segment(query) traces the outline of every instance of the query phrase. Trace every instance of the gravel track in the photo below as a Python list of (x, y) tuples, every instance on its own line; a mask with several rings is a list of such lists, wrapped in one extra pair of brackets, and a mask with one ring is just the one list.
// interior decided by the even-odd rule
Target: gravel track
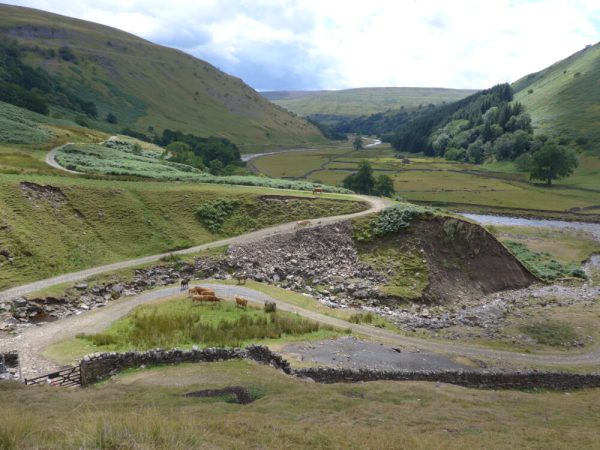
[[(541, 365), (559, 368), (596, 365), (600, 363), (600, 348), (587, 353), (565, 355), (543, 354), (524, 354), (455, 343), (447, 343), (399, 335), (393, 332), (367, 325), (356, 324), (298, 307), (255, 290), (242, 286), (202, 283), (202, 286), (213, 288), (219, 297), (230, 299), (237, 295), (243, 296), (253, 303), (262, 304), (267, 300), (276, 302), (279, 310), (295, 313), (318, 322), (343, 329), (348, 329), (365, 337), (392, 347), (399, 347), (413, 352), (420, 351), (453, 357), (457, 356), (484, 361), (490, 366), (499, 367), (524, 368)], [(0, 341), (0, 351), (17, 350), (20, 355), (23, 378), (58, 370), (61, 366), (44, 358), (41, 353), (50, 344), (74, 337), (80, 333), (96, 333), (108, 327), (111, 323), (127, 314), (138, 305), (156, 302), (182, 294), (178, 287), (169, 287), (114, 301), (105, 307), (42, 325), (25, 329), (20, 335)]]

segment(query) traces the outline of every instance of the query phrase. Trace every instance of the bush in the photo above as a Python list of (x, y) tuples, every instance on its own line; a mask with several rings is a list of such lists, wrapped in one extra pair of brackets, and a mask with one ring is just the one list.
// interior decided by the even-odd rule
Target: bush
[(265, 301), (264, 306), (264, 312), (267, 313), (275, 313), (277, 308), (277, 304), (275, 302)]
[(218, 199), (205, 204), (200, 207), (197, 212), (197, 216), (204, 226), (212, 232), (217, 233), (221, 230), (223, 223), (227, 217), (231, 215), (235, 209), (239, 206), (239, 201), (230, 199)]
[(89, 122), (88, 122), (86, 117), (81, 115), (79, 115), (75, 117), (74, 122), (80, 126), (89, 128), (90, 126)]
[(374, 218), (367, 222), (357, 222), (354, 227), (353, 234), (354, 239), (358, 241), (369, 241), (378, 236), (384, 236), (388, 234), (392, 234), (409, 227), (411, 220), (430, 218), (434, 216), (434, 211), (429, 208), (412, 205), (398, 205), (386, 209), (381, 212)]
[(539, 322), (522, 326), (521, 329), (524, 333), (535, 339), (537, 343), (544, 345), (553, 346), (571, 347), (579, 344), (577, 335), (570, 324), (554, 321), (549, 321), (545, 322)]

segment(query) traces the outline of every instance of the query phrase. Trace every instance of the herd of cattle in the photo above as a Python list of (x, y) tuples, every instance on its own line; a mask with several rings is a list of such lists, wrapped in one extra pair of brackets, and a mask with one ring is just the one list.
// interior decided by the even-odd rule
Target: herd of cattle
[[(194, 302), (207, 303), (217, 303), (221, 301), (221, 298), (217, 297), (213, 289), (200, 286), (194, 286), (188, 289), (188, 295)], [(248, 304), (248, 299), (237, 295), (235, 297), (236, 306), (240, 307), (245, 309)], [(187, 288), (189, 284), (189, 280), (182, 280), (181, 285), (182, 289)]]

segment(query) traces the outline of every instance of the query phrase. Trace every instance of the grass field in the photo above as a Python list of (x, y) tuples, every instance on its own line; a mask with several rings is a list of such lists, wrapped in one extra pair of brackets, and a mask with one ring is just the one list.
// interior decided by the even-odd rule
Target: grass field
[[(484, 447), (501, 449), (518, 448), (593, 448), (597, 440), (597, 423), (600, 417), (600, 389), (569, 392), (533, 392), (476, 390), (441, 384), (413, 382), (380, 382), (322, 385), (291, 378), (271, 368), (243, 361), (191, 364), (132, 371), (120, 374), (109, 381), (84, 389), (67, 391), (46, 386), (26, 387), (11, 383), (0, 384), (0, 405), (10, 413), (0, 422), (0, 440), (3, 448), (142, 448), (175, 449), (211, 447), (224, 448), (291, 448), (355, 449), (370, 448), (420, 449), (433, 448), (459, 449)], [(233, 404), (222, 398), (185, 398), (183, 393), (210, 388), (223, 388), (230, 386), (242, 386), (257, 394), (258, 399), (249, 405)]]
[(180, 297), (166, 300), (156, 304), (139, 306), (126, 316), (116, 321), (104, 331), (95, 334), (85, 335), (52, 345), (44, 351), (45, 356), (57, 361), (69, 363), (88, 354), (100, 351), (118, 351), (149, 350), (155, 348), (190, 348), (194, 345), (202, 347), (239, 347), (253, 343), (269, 344), (332, 338), (346, 333), (287, 312), (265, 313), (262, 308), (250, 305), (245, 309), (238, 308), (233, 301), (222, 301), (217, 304), (199, 304), (186, 297)]
[[(111, 262), (188, 247), (283, 222), (359, 211), (365, 208), (364, 204), (344, 200), (336, 195), (315, 199), (305, 191), (283, 191), (275, 189), (198, 184), (111, 181), (49, 176), (28, 176), (27, 180), (40, 186), (51, 186), (56, 189), (53, 194), (39, 194), (22, 188), (20, 175), (1, 175), (0, 180), (0, 247), (10, 255), (12, 262), (2, 255), (0, 263), (0, 288), (5, 288), (15, 284)], [(209, 231), (196, 216), (199, 206), (220, 199), (236, 200), (235, 211), (226, 218), (217, 233)], [(273, 201), (260, 200), (263, 195), (275, 196)], [(283, 197), (292, 195), (297, 199), (285, 202)], [(283, 195), (281, 202), (276, 200), (278, 195)]]
[[(439, 158), (430, 158), (417, 155), (407, 155), (411, 164), (403, 164), (401, 159), (395, 158), (391, 149), (384, 146), (358, 151), (334, 149), (330, 152), (322, 150), (316, 155), (308, 153), (285, 153), (257, 158), (253, 163), (258, 170), (270, 176), (293, 176), (338, 186), (344, 178), (355, 170), (360, 161), (366, 159), (371, 163), (376, 175), (383, 173), (392, 177), (398, 195), (404, 200), (430, 203), (457, 208), (470, 206), (470, 210), (493, 208), (528, 211), (536, 215), (565, 213), (574, 208), (588, 208), (600, 205), (600, 158), (587, 154), (580, 155), (580, 164), (572, 177), (557, 182), (550, 188), (529, 182), (526, 174), (517, 171), (512, 163), (499, 163), (479, 165), (452, 162)], [(600, 209), (579, 210), (580, 214), (598, 214)]]

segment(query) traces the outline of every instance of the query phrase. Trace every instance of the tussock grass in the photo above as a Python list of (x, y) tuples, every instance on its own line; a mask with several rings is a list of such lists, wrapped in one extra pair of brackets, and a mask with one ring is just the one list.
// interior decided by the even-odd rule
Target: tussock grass
[(555, 347), (569, 347), (574, 345), (574, 343), (578, 341), (579, 337), (571, 324), (565, 322), (553, 321), (542, 321), (521, 326), (521, 330), (526, 334), (534, 339), (540, 344)]
[[(242, 361), (229, 361), (219, 363), (191, 364), (132, 371), (118, 375), (108, 382), (84, 389), (69, 391), (45, 386), (25, 387), (15, 384), (0, 385), (0, 403), (7, 412), (0, 425), (16, 444), (16, 448), (139, 448), (150, 449), (217, 448), (360, 449), (367, 448), (422, 449), (443, 448), (452, 449), (489, 448), (505, 449), (535, 447), (544, 448), (594, 448), (597, 442), (597, 425), (600, 414), (600, 389), (593, 389), (566, 393), (476, 390), (442, 384), (411, 382), (375, 382), (356, 384), (320, 385), (288, 377), (271, 368)], [(185, 398), (182, 394), (194, 390), (224, 388), (229, 385), (261, 390), (263, 396), (251, 404), (239, 405), (213, 399)], [(28, 417), (29, 427), (20, 428), (23, 417)]]
[(166, 348), (189, 346), (196, 344), (211, 347), (235, 347), (252, 342), (296, 336), (302, 336), (320, 333), (320, 338), (325, 334), (335, 334), (332, 328), (290, 313), (280, 312), (268, 313), (259, 308), (250, 306), (246, 309), (240, 309), (230, 302), (223, 302), (213, 305), (193, 303), (190, 299), (185, 298), (156, 305), (144, 305), (138, 307), (126, 317), (117, 321), (105, 332), (80, 337), (99, 347), (111, 350), (145, 350), (159, 347)]

